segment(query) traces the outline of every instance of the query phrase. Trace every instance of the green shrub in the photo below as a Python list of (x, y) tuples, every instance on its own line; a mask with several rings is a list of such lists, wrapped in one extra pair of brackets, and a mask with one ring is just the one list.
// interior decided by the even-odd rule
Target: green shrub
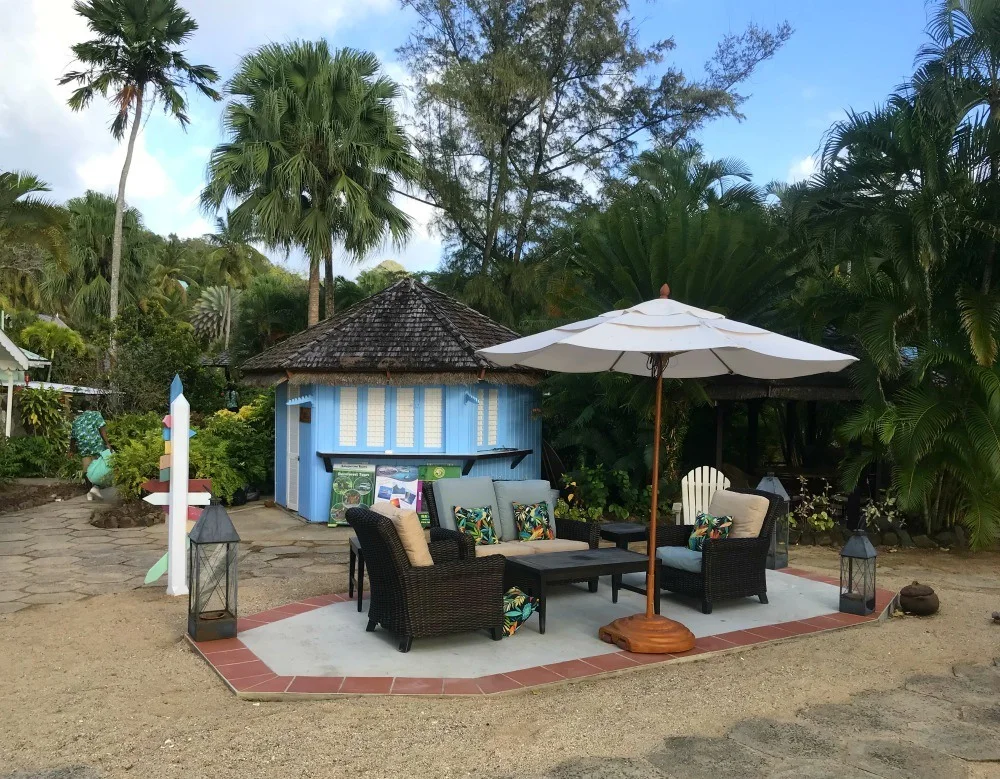
[(112, 467), (114, 483), (122, 500), (137, 499), (141, 493), (141, 486), (146, 480), (158, 478), (159, 472), (159, 459), (165, 450), (161, 432), (157, 429), (136, 435), (122, 443), (115, 443), (115, 439), (109, 434), (113, 447)]
[(63, 394), (56, 389), (25, 387), (17, 391), (17, 396), (21, 419), (25, 427), (30, 433), (39, 436), (62, 435), (69, 425), (67, 412)]
[(4, 440), (0, 446), (0, 479), (7, 481), (14, 478), (42, 477), (53, 478), (75, 478), (81, 475), (81, 465), (79, 457), (69, 455), (68, 440), (60, 437), (27, 436)]

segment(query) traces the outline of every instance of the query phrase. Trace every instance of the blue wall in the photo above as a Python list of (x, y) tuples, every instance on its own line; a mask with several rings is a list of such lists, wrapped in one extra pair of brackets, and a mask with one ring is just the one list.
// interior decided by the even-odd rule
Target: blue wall
[[(311, 522), (327, 522), (332, 479), (317, 451), (352, 453), (337, 459), (344, 462), (368, 462), (376, 465), (461, 464), (462, 460), (451, 455), (475, 453), (477, 449), (477, 413), (476, 390), (480, 387), (498, 390), (498, 445), (478, 447), (480, 451), (496, 448), (533, 449), (515, 469), (510, 468), (511, 458), (477, 461), (469, 475), (505, 479), (538, 479), (541, 471), (541, 420), (531, 412), (539, 406), (539, 394), (532, 388), (514, 386), (480, 385), (443, 386), (444, 448), (428, 448), (424, 445), (422, 387), (415, 387), (414, 447), (403, 449), (396, 444), (395, 387), (386, 387), (387, 403), (385, 447), (377, 452), (366, 448), (367, 387), (358, 387), (357, 445), (350, 447), (339, 444), (339, 401), (341, 388), (324, 385), (303, 385), (300, 393), (312, 395), (312, 423), (300, 425), (300, 477), (299, 514)], [(275, 501), (286, 506), (286, 457), (287, 384), (281, 384), (276, 393)], [(427, 453), (426, 461), (399, 460), (384, 450)]]

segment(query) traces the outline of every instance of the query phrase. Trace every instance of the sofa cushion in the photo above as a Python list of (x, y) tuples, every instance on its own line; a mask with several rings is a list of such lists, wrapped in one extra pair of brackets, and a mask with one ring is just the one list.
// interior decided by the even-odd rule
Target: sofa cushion
[(550, 540), (543, 540), (519, 542), (522, 546), (529, 548), (532, 553), (541, 554), (552, 552), (577, 551), (589, 550), (590, 548), (587, 542), (568, 539), (561, 539), (558, 538)]
[(694, 525), (694, 529), (688, 539), (688, 548), (694, 551), (702, 552), (705, 541), (710, 539), (715, 540), (728, 538), (734, 522), (731, 516), (717, 516), (704, 512), (698, 512)]
[(396, 530), (398, 536), (411, 565), (415, 567), (424, 567), (433, 565), (433, 561), (424, 531), (416, 511), (403, 510), (387, 502), (379, 501), (372, 506), (372, 510), (390, 519)]
[(471, 537), (475, 545), (497, 545), (499, 541), (493, 520), (492, 509), (488, 506), (470, 508), (468, 507), (454, 506), (454, 518), (459, 531)]
[(458, 530), (453, 511), (455, 506), (479, 507), (490, 506), (495, 520), (500, 518), (492, 480), (486, 477), (463, 477), (434, 480), (432, 487), (440, 525), (444, 529)]
[(509, 541), (486, 545), (479, 545), (475, 546), (475, 553), (477, 557), (481, 557), (495, 554), (499, 554), (509, 557), (533, 554), (534, 550), (531, 547), (540, 542), (525, 543), (516, 541)]
[(674, 546), (666, 546), (657, 548), (656, 555), (663, 564), (673, 568), (694, 573), (700, 573), (702, 569), (702, 553), (694, 551), (686, 547)]
[(759, 495), (738, 493), (728, 490), (719, 490), (713, 495), (708, 508), (708, 513), (717, 516), (731, 516), (733, 520), (733, 526), (729, 534), (729, 538), (756, 538), (760, 535), (769, 505), (769, 501), (766, 497)]
[(549, 523), (548, 505), (546, 501), (526, 505), (517, 502), (513, 503), (515, 522), (519, 541), (528, 541), (553, 539), (555, 535)]
[(530, 504), (544, 501), (548, 503), (549, 521), (551, 530), (556, 533), (556, 522), (554, 513), (555, 503), (552, 499), (552, 488), (547, 480), (513, 480), (494, 482), (496, 501), (499, 511), (499, 519), (501, 540), (506, 541), (517, 540), (518, 536), (513, 510), (513, 503)]

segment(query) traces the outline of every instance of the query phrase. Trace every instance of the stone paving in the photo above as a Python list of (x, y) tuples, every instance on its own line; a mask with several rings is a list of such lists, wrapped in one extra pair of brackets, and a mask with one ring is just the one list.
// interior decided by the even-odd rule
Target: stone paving
[[(34, 605), (75, 601), (90, 596), (120, 592), (141, 587), (147, 570), (166, 552), (166, 528), (163, 524), (147, 528), (98, 529), (89, 523), (92, 512), (100, 506), (81, 497), (19, 512), (0, 515), (0, 615), (12, 613)], [(310, 574), (344, 575), (346, 581), (349, 529), (309, 526), (277, 508), (266, 508), (261, 504), (253, 504), (229, 512), (245, 543), (241, 544), (240, 577), (271, 576), (287, 578), (299, 571)]]
[(571, 760), (546, 773), (532, 775), (530, 779), (719, 779), (724, 776), (748, 779), (960, 779), (969, 776), (972, 767), (1000, 762), (1000, 658), (991, 665), (959, 665), (950, 676), (920, 676), (909, 679), (901, 689), (863, 694), (844, 704), (817, 704), (801, 710), (793, 722), (757, 718), (740, 721), (721, 737), (678, 736), (666, 738), (661, 748), (642, 759), (631, 758), (611, 759), (586, 758)]

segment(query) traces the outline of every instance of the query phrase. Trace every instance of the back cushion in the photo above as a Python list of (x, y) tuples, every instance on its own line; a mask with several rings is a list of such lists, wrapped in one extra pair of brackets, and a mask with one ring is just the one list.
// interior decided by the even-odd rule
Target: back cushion
[(769, 499), (759, 495), (737, 493), (729, 490), (719, 490), (714, 495), (708, 508), (708, 513), (716, 517), (732, 516), (733, 524), (728, 538), (757, 538), (763, 525), (769, 505)]
[(552, 490), (547, 480), (522, 480), (518, 481), (494, 481), (500, 523), (501, 541), (517, 541), (518, 537), (512, 504), (515, 502), (527, 505), (545, 501), (548, 505), (550, 527), (556, 533), (556, 524), (554, 512), (555, 506), (554, 496), (558, 497), (558, 491)]
[(440, 527), (457, 531), (453, 509), (456, 505), (468, 508), (491, 507), (493, 518), (500, 516), (497, 499), (491, 478), (485, 477), (460, 477), (435, 480), (432, 484)]

